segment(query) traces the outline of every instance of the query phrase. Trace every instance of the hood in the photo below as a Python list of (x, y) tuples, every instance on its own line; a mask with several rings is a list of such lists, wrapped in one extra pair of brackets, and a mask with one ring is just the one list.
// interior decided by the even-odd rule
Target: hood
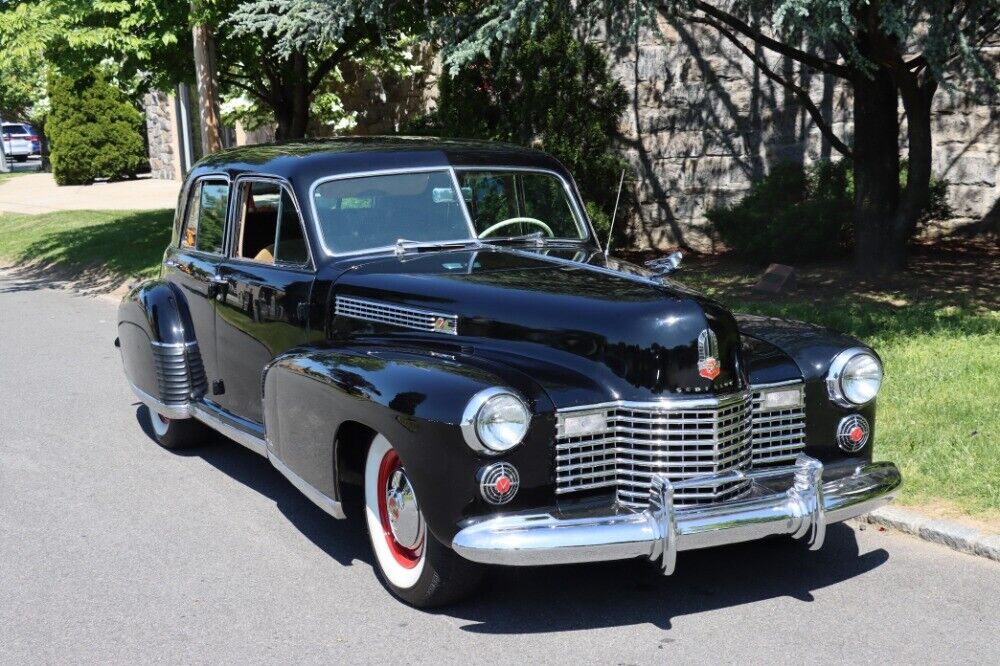
[(574, 250), (490, 248), (381, 257), (353, 267), (337, 280), (335, 295), (350, 296), (457, 316), (457, 336), (409, 331), (336, 315), (332, 325), (334, 336), (363, 333), (400, 336), (431, 336), (469, 352), (518, 368), (542, 386), (559, 407), (613, 400), (649, 401), (669, 396), (731, 393), (746, 386), (736, 321), (728, 311), (716, 303), (669, 281), (658, 282), (608, 269), (602, 255)]

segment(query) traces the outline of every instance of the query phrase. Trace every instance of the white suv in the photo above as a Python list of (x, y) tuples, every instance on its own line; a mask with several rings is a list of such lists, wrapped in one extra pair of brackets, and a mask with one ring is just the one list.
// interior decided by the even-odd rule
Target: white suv
[(27, 161), (28, 157), (33, 153), (32, 135), (26, 130), (24, 126), (18, 123), (4, 123), (2, 127), (2, 141), (4, 153), (19, 162)]

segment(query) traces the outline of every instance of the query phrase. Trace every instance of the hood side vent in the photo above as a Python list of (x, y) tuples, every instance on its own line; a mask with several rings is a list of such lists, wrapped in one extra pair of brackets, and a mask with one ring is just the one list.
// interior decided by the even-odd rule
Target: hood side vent
[(421, 331), (457, 335), (457, 315), (448, 314), (401, 306), (384, 302), (352, 297), (336, 296), (335, 315), (360, 320), (406, 328)]

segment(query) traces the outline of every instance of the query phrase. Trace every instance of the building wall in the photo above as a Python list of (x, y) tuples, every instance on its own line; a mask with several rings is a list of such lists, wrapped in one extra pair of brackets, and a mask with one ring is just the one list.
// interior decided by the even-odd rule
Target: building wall
[[(738, 201), (776, 160), (788, 159), (806, 162), (839, 157), (795, 98), (760, 72), (754, 64), (724, 38), (704, 27), (660, 22), (658, 31), (641, 35), (634, 47), (623, 53), (607, 48), (612, 69), (629, 93), (630, 103), (621, 123), (621, 150), (636, 171), (638, 207), (630, 225), (638, 245), (659, 247), (681, 245), (709, 251), (716, 246), (704, 215), (709, 208)], [(942, 225), (945, 229), (998, 212), (1000, 157), (1000, 109), (942, 90), (936, 97), (934, 164), (936, 174), (950, 182), (949, 197), (957, 219)], [(850, 92), (840, 82), (826, 75), (803, 73), (798, 67), (775, 62), (774, 70), (807, 89), (840, 138), (849, 144), (853, 128)], [(604, 43), (601, 34), (591, 34), (588, 38)], [(998, 48), (988, 52), (989, 57), (998, 56)]]
[(177, 128), (174, 116), (174, 106), (173, 97), (157, 91), (144, 95), (144, 105), (151, 177), (161, 179), (179, 179), (181, 174), (179, 159)]

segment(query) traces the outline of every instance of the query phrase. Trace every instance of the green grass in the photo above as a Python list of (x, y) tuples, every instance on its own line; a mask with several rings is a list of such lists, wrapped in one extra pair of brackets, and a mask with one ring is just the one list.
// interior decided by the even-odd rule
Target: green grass
[(994, 303), (966, 297), (959, 288), (953, 297), (915, 298), (877, 298), (880, 294), (815, 295), (811, 300), (789, 299), (785, 302), (766, 302), (746, 295), (746, 284), (753, 280), (713, 274), (694, 274), (684, 282), (707, 291), (735, 311), (803, 320), (852, 334), (875, 348), (884, 359), (885, 381), (879, 397), (874, 458), (897, 462), (904, 476), (904, 487), (899, 501), (906, 504), (931, 504), (992, 520), (1000, 516), (1000, 311)]
[(35, 215), (8, 214), (0, 215), (0, 258), (17, 264), (30, 263), (52, 267), (66, 273), (95, 275), (112, 280), (155, 275), (158, 271), (164, 250), (169, 243), (173, 210), (163, 209), (151, 211), (65, 211)]
[(10, 172), (0, 173), (0, 184), (10, 179), (23, 175), (29, 172), (22, 172), (20, 171), (16, 172), (12, 171)]

